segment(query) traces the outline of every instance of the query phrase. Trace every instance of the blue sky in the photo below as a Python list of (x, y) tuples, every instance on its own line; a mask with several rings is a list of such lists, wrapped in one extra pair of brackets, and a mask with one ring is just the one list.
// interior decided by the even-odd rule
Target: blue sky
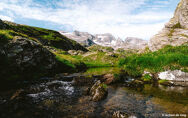
[(174, 11), (177, 5), (180, 0), (0, 0), (0, 19), (12, 21), (17, 23), (40, 27), (57, 30), (71, 32), (77, 30), (94, 34), (103, 33), (110, 33), (117, 37), (124, 39), (127, 37), (137, 37), (145, 39), (149, 39), (155, 34), (162, 29), (165, 23), (169, 21), (169, 19), (173, 17)]

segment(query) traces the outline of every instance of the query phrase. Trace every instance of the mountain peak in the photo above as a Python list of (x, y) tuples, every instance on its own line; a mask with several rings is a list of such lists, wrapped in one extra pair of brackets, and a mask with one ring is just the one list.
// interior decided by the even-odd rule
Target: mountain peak
[(74, 40), (87, 47), (92, 45), (95, 44), (107, 47), (111, 47), (115, 49), (123, 48), (124, 49), (142, 49), (146, 47), (148, 42), (145, 40), (139, 39), (141, 38), (130, 37), (126, 38), (126, 40), (124, 41), (120, 38), (115, 38), (112, 34), (108, 33), (102, 34), (98, 34), (94, 35), (90, 34), (87, 32), (74, 31), (73, 33), (67, 33), (59, 32), (63, 35), (67, 36), (69, 38)]
[(162, 48), (166, 46), (166, 45), (179, 46), (187, 42), (188, 42), (188, 11), (188, 0), (181, 0), (176, 9), (174, 15), (175, 16), (171, 19), (170, 20), (160, 32), (151, 38), (149, 42), (149, 46), (150, 50), (155, 51)]
[(184, 28), (188, 28), (188, 11), (187, 13), (188, 9), (188, 0), (181, 0), (177, 7), (175, 11), (174, 16), (165, 26), (167, 28), (172, 28), (176, 25), (179, 25), (179, 27)]

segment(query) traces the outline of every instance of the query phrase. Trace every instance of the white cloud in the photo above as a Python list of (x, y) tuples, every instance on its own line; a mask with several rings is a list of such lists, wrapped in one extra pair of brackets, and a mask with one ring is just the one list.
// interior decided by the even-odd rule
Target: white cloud
[[(61, 24), (66, 24), (67, 26), (71, 26), (76, 30), (84, 31), (92, 33), (111, 33), (117, 37), (124, 38), (130, 36), (143, 38), (148, 39), (162, 28), (165, 22), (167, 22), (172, 16), (172, 12), (161, 12), (150, 9), (146, 11), (142, 12), (134, 13), (136, 8), (140, 8), (145, 6), (148, 0), (88, 0), (72, 0), (66, 1), (68, 0), (64, 0), (57, 2), (53, 2), (57, 8), (47, 7), (39, 3), (35, 3), (31, 0), (23, 0), (23, 3), (16, 0), (13, 2), (2, 0), (0, 3), (1, 9), (5, 9), (11, 11), (18, 17), (22, 18), (26, 18), (38, 20), (48, 21)], [(164, 4), (168, 4), (168, 0), (164, 2)], [(50, 4), (49, 2), (45, 4)], [(160, 4), (163, 2), (159, 2)]]
[(13, 22), (14, 21), (11, 17), (7, 16), (0, 15), (0, 19), (3, 20), (9, 21)]

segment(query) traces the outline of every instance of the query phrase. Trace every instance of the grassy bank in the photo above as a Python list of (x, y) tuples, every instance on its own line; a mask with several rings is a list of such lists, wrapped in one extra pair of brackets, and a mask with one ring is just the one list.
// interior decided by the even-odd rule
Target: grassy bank
[(141, 54), (133, 54), (119, 61), (119, 66), (124, 68), (127, 72), (129, 75), (134, 76), (136, 77), (141, 75), (142, 74), (144, 70), (146, 70), (152, 73), (160, 72), (166, 70), (172, 70), (179, 69), (183, 71), (188, 71), (188, 45), (186, 44), (187, 45), (177, 46), (178, 47), (166, 46), (166, 47), (155, 52), (149, 52)]
[(96, 52), (96, 53), (88, 55), (89, 56), (84, 56), (83, 55), (82, 60), (87, 66), (88, 67), (108, 67), (117, 66), (118, 58), (119, 57), (113, 57), (104, 52)]
[(57, 51), (56, 49), (56, 52), (53, 52), (56, 56), (57, 59), (62, 62), (65, 63), (70, 66), (74, 68), (79, 68), (79, 67), (83, 69), (83, 66), (85, 69), (85, 67), (89, 68), (104, 67), (110, 67), (117, 66), (118, 58), (116, 57), (112, 57), (105, 54), (107, 53), (103, 52), (89, 52), (85, 54), (81, 55), (74, 55), (74, 56), (67, 53), (67, 52), (61, 50)]

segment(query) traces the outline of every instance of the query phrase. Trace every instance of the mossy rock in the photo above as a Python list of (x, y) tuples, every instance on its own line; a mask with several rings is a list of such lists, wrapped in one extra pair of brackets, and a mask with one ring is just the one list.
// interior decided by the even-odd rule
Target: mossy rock
[(152, 76), (151, 78), (150, 74), (145, 74), (145, 75), (141, 77), (141, 80), (145, 82), (151, 82), (152, 80)]
[(171, 81), (167, 80), (159, 80), (158, 83), (165, 86), (173, 86), (174, 85)]

